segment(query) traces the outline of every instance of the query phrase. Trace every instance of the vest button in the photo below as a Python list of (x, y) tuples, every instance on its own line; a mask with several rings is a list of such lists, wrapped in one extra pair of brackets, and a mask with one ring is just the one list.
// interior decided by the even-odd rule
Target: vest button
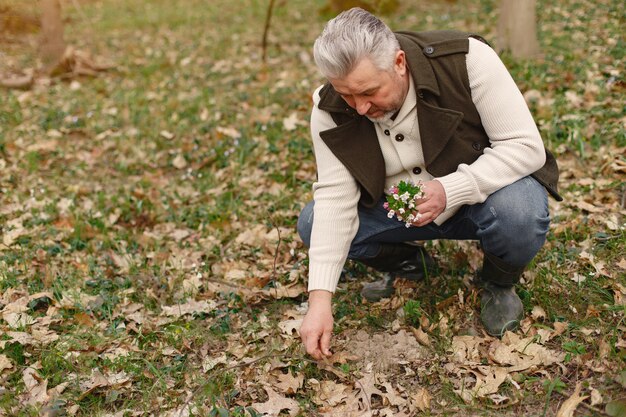
[(472, 148), (477, 151), (480, 151), (482, 148), (481, 144), (477, 142), (475, 142), (472, 144)]
[(425, 47), (423, 51), (425, 51), (423, 52), (429, 55), (433, 53), (434, 51), (434, 47), (430, 46), (426, 46), (428, 47)]
[(404, 135), (402, 134), (398, 134), (395, 136), (395, 140), (399, 142), (403, 141), (404, 139)]
[(388, 136), (390, 135), (390, 131), (387, 129), (385, 129), (384, 132), (385, 135)]
[(422, 171), (423, 170), (419, 167), (414, 167), (412, 171), (415, 175), (419, 175)]

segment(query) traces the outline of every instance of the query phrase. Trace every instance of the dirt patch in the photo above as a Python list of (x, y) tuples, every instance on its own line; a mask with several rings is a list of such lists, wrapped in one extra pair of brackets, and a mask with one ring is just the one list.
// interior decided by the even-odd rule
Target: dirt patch
[(360, 330), (353, 332), (349, 332), (345, 334), (346, 341), (344, 349), (350, 352), (351, 355), (358, 357), (357, 361), (365, 367), (372, 365), (375, 370), (387, 370), (401, 364), (405, 364), (416, 361), (424, 357), (427, 351), (424, 347), (420, 345), (412, 334), (401, 328), (397, 333), (378, 333), (370, 334), (364, 330)]

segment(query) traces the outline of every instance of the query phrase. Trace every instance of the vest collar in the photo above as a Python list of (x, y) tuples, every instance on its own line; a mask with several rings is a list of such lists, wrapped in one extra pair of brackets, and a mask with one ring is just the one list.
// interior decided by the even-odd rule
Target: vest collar
[(432, 67), (429, 62), (428, 58), (424, 56), (421, 46), (413, 39), (401, 32), (395, 34), (400, 44), (401, 48), (405, 53), (410, 72), (412, 76), (417, 91), (423, 90), (427, 90), (436, 96), (440, 96), (440, 90)]

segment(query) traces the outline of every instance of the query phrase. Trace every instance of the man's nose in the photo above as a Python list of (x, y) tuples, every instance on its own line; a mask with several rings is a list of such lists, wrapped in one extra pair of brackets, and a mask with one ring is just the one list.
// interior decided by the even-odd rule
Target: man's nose
[(369, 110), (371, 106), (371, 103), (367, 100), (356, 98), (355, 101), (355, 107), (357, 111), (360, 115), (366, 115)]

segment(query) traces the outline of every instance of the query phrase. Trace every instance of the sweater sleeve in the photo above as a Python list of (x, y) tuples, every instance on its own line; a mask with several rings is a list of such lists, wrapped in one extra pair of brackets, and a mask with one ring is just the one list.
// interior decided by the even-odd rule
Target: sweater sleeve
[(314, 204), (314, 215), (309, 253), (309, 272), (308, 291), (321, 289), (334, 292), (349, 251), (350, 245), (358, 229), (358, 213), (357, 208), (360, 195), (360, 191), (356, 181), (346, 168), (336, 157), (320, 137), (320, 132), (336, 127), (335, 123), (329, 113), (318, 109), (319, 97), (319, 88), (313, 95), (314, 105), (311, 117), (311, 131), (317, 167), (318, 180), (313, 184)]
[(470, 165), (461, 164), (455, 172), (438, 179), (444, 187), (447, 199), (447, 209), (483, 202), (492, 193), (538, 170), (545, 162), (545, 153), (542, 140), (529, 109), (522, 95), (508, 71), (493, 49), (479, 40), (470, 38), (469, 51), (467, 55), (467, 67), (472, 99), (480, 115), (483, 125), (491, 144), (477, 160)]

